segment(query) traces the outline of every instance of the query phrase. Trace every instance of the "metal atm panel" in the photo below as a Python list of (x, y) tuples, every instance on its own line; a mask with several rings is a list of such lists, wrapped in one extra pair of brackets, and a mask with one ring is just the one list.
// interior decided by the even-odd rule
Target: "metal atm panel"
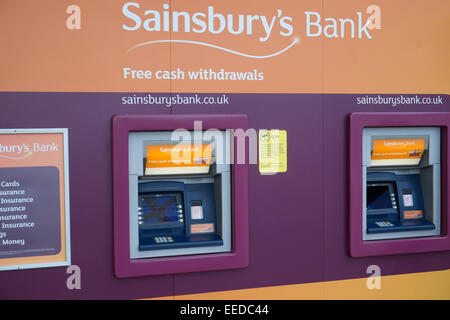
[(440, 235), (440, 128), (428, 127), (382, 127), (378, 128), (364, 128), (363, 134), (363, 240), (374, 240), (408, 238)]

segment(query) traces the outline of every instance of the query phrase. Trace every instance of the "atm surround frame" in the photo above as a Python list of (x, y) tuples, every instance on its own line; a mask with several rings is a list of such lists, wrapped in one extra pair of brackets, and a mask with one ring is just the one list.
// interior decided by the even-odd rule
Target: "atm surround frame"
[[(449, 141), (450, 113), (446, 112), (432, 112), (428, 113), (422, 112), (411, 113), (407, 112), (397, 113), (382, 112), (372, 113), (358, 113), (349, 114), (349, 216), (349, 252), (351, 257), (359, 257), (389, 255), (450, 250), (450, 238), (449, 234), (450, 228), (449, 210), (450, 188), (448, 188), (450, 167), (449, 161), (450, 155)], [(362, 163), (363, 151), (363, 129), (371, 127), (441, 127), (441, 235), (419, 238), (390, 239), (373, 241), (364, 241), (362, 231), (363, 219), (362, 215), (363, 177)]]
[(112, 118), (113, 193), (114, 223), (114, 253), (115, 275), (120, 278), (167, 274), (172, 274), (241, 268), (247, 267), (249, 262), (249, 235), (248, 212), (248, 163), (237, 164), (237, 144), (233, 142), (234, 148), (234, 160), (231, 173), (232, 241), (232, 251), (225, 253), (216, 253), (196, 255), (137, 259), (130, 259), (129, 204), (129, 181), (128, 136), (130, 132), (149, 131), (171, 131), (181, 128), (194, 131), (194, 121), (202, 121), (202, 130), (214, 129), (225, 130), (242, 129), (246, 131), (248, 127), (248, 120), (246, 115), (235, 114), (227, 115), (183, 115), (117, 115)]

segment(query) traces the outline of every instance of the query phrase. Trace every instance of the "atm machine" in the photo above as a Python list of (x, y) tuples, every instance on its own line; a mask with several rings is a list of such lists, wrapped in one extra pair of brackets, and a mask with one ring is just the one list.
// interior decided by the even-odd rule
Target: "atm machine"
[(224, 130), (215, 130), (197, 140), (189, 139), (181, 141), (171, 132), (132, 132), (129, 136), (129, 157), (130, 171), (129, 175), (130, 193), (130, 257), (134, 259), (156, 257), (180, 256), (231, 251), (231, 208), (230, 163), (226, 161), (230, 154), (230, 133)]
[(440, 173), (440, 128), (426, 127), (410, 127), (384, 128), (364, 128), (363, 133), (363, 198), (363, 240), (372, 240), (406, 238), (440, 235), (441, 196)]
[(218, 231), (214, 187), (214, 183), (188, 183), (172, 181), (142, 181), (139, 185), (138, 212), (139, 238), (139, 251), (212, 246), (223, 246), (223, 240)]
[(425, 218), (425, 214), (423, 193), (419, 174), (399, 174), (387, 172), (369, 172), (367, 175), (367, 186), (366, 190), (367, 200), (367, 234), (378, 233), (399, 232), (415, 230), (432, 230), (436, 228), (435, 224)]

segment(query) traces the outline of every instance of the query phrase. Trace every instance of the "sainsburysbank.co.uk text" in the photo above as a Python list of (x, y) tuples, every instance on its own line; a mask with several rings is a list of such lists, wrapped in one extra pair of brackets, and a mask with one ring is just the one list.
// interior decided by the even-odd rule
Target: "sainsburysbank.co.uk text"
[(124, 105), (163, 105), (169, 107), (173, 105), (180, 105), (195, 104), (199, 105), (214, 104), (222, 105), (229, 104), (230, 102), (229, 96), (225, 94), (213, 95), (199, 95), (195, 94), (189, 95), (182, 95), (178, 94), (174, 95), (158, 95), (144, 94), (140, 95), (134, 94), (133, 95), (121, 96), (121, 103)]

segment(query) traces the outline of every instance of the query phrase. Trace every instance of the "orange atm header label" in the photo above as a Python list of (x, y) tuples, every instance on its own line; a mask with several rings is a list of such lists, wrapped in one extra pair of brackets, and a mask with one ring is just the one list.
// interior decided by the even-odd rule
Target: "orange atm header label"
[[(146, 174), (159, 174), (202, 173), (208, 170), (211, 163), (212, 153), (212, 144), (184, 144), (182, 145), (152, 145), (147, 147)], [(180, 167), (184, 172), (175, 169)], [(195, 169), (203, 167), (200, 171)]]
[(373, 145), (373, 150), (371, 156), (372, 160), (403, 159), (420, 159), (422, 156), (425, 149), (425, 139), (401, 139), (393, 140), (385, 139), (383, 140), (374, 140)]

